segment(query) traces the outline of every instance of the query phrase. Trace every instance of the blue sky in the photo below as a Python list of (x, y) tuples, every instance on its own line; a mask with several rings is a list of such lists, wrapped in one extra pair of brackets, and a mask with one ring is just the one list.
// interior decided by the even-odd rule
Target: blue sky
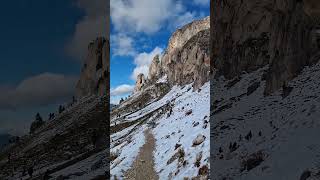
[(13, 1), (3, 1), (0, 7), (0, 19), (1, 23), (0, 28), (0, 133), (11, 133), (20, 135), (27, 132), (30, 123), (37, 112), (41, 113), (45, 120), (49, 112), (53, 112), (57, 110), (58, 105), (70, 100), (74, 92), (74, 87), (80, 73), (83, 58), (86, 53), (87, 44), (94, 39), (106, 29), (106, 25), (102, 25), (101, 17), (106, 14), (106, 0), (66, 0), (62, 1), (42, 0), (17, 0)]
[(111, 103), (118, 103), (120, 98), (128, 96), (131, 92), (135, 83), (135, 77), (138, 73), (142, 73), (146, 74), (146, 68), (152, 60), (153, 56), (164, 51), (171, 35), (176, 29), (192, 21), (193, 20), (209, 16), (210, 12), (210, 4), (209, 0), (191, 0), (187, 1), (175, 0), (111, 0), (111, 57), (111, 70), (110, 74), (111, 80)]

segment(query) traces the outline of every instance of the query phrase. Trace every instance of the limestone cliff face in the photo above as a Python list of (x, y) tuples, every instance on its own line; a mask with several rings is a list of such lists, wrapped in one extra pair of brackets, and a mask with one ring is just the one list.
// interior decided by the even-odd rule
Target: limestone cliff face
[(149, 69), (148, 78), (152, 81), (159, 78), (161, 76), (162, 72), (160, 61), (160, 59), (159, 55), (156, 55), (153, 59), (151, 65), (150, 64)]
[(208, 81), (210, 64), (209, 55), (209, 43), (210, 31), (209, 33), (210, 25), (209, 26), (210, 21), (209, 16), (201, 20), (198, 20), (186, 25), (180, 29), (175, 32), (172, 36), (169, 41), (168, 47), (165, 52), (161, 61), (162, 67), (163, 72), (168, 75), (168, 79), (171, 85), (178, 84), (182, 85), (189, 83), (194, 82), (194, 87), (197, 88), (199, 87), (207, 81)]
[(109, 82), (107, 77), (109, 73), (109, 41), (104, 38), (100, 37), (94, 41), (89, 44), (88, 49), (88, 54), (85, 60), (79, 80), (76, 86), (76, 98), (80, 98), (85, 96), (96, 95), (101, 96), (106, 94), (108, 87)]
[(170, 37), (167, 50), (165, 50), (169, 53), (172, 52), (176, 49), (182, 48), (186, 43), (186, 42), (194, 36), (199, 32), (203, 30), (211, 28), (210, 27), (210, 17), (206, 17), (206, 18), (199, 20), (194, 21), (186, 25), (174, 32), (172, 36)]
[(168, 78), (170, 83), (182, 85), (194, 82), (194, 88), (198, 88), (202, 86), (206, 82), (208, 81), (210, 64), (209, 55), (209, 38), (210, 34), (209, 30), (203, 30), (191, 38), (182, 48), (175, 52), (169, 55), (172, 61), (166, 66)]
[(142, 90), (144, 86), (148, 86), (155, 83), (158, 79), (164, 75), (167, 75), (169, 85), (183, 85), (194, 82), (194, 88), (196, 89), (200, 87), (209, 80), (210, 64), (209, 50), (210, 27), (210, 21), (209, 16), (201, 20), (197, 20), (186, 25), (174, 32), (169, 41), (168, 46), (164, 54), (160, 60), (160, 55), (156, 55), (153, 59), (149, 67), (149, 72), (147, 80), (142, 73), (138, 75), (136, 85), (135, 92)]
[(138, 75), (137, 78), (136, 84), (134, 90), (134, 92), (137, 92), (142, 90), (146, 83), (146, 80), (144, 74), (143, 75), (142, 73)]
[(269, 64), (269, 68), (265, 76), (267, 82), (266, 86), (265, 93), (269, 94), (280, 88), (281, 86), (294, 77), (301, 71), (303, 67), (312, 63), (314, 54), (318, 51), (315, 29), (317, 21), (315, 15), (317, 11), (311, 8), (308, 3), (313, 0), (298, 1), (296, 0), (277, 0), (273, 1), (265, 0), (248, 0), (244, 1), (232, 0), (217, 0), (211, 2), (211, 24), (214, 28), (211, 29), (212, 55), (211, 57), (217, 77), (222, 75), (228, 79), (231, 79), (238, 76), (244, 72), (250, 72)]

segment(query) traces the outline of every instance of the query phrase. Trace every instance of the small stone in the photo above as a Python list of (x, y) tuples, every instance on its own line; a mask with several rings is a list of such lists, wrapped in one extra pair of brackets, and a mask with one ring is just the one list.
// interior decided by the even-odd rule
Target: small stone
[(195, 122), (197, 123), (194, 123), (193, 127), (195, 127), (199, 125), (199, 122)]
[(201, 167), (198, 172), (198, 175), (202, 176), (207, 175), (208, 175), (209, 171), (209, 169), (207, 165), (205, 165)]
[(188, 110), (185, 114), (187, 116), (191, 114), (192, 114), (192, 109)]
[(175, 150), (181, 146), (182, 145), (177, 143), (175, 146)]

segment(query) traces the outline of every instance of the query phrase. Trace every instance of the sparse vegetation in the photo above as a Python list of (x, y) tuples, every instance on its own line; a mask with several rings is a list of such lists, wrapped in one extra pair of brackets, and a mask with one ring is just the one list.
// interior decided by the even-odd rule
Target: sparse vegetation
[(37, 112), (35, 119), (35, 121), (33, 121), (30, 127), (30, 134), (32, 134), (45, 123), (42, 118), (40, 114), (38, 113)]
[(60, 105), (58, 110), (59, 112), (60, 115), (65, 109), (65, 107), (61, 105)]

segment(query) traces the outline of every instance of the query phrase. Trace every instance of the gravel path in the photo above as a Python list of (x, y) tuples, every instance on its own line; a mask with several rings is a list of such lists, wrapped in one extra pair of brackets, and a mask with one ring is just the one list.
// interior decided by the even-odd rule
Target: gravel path
[(146, 130), (145, 132), (146, 142), (140, 149), (140, 151), (137, 157), (132, 166), (125, 174), (125, 179), (132, 180), (156, 180), (160, 178), (158, 176), (154, 169), (154, 164), (153, 153), (155, 146), (155, 140), (150, 130)]

